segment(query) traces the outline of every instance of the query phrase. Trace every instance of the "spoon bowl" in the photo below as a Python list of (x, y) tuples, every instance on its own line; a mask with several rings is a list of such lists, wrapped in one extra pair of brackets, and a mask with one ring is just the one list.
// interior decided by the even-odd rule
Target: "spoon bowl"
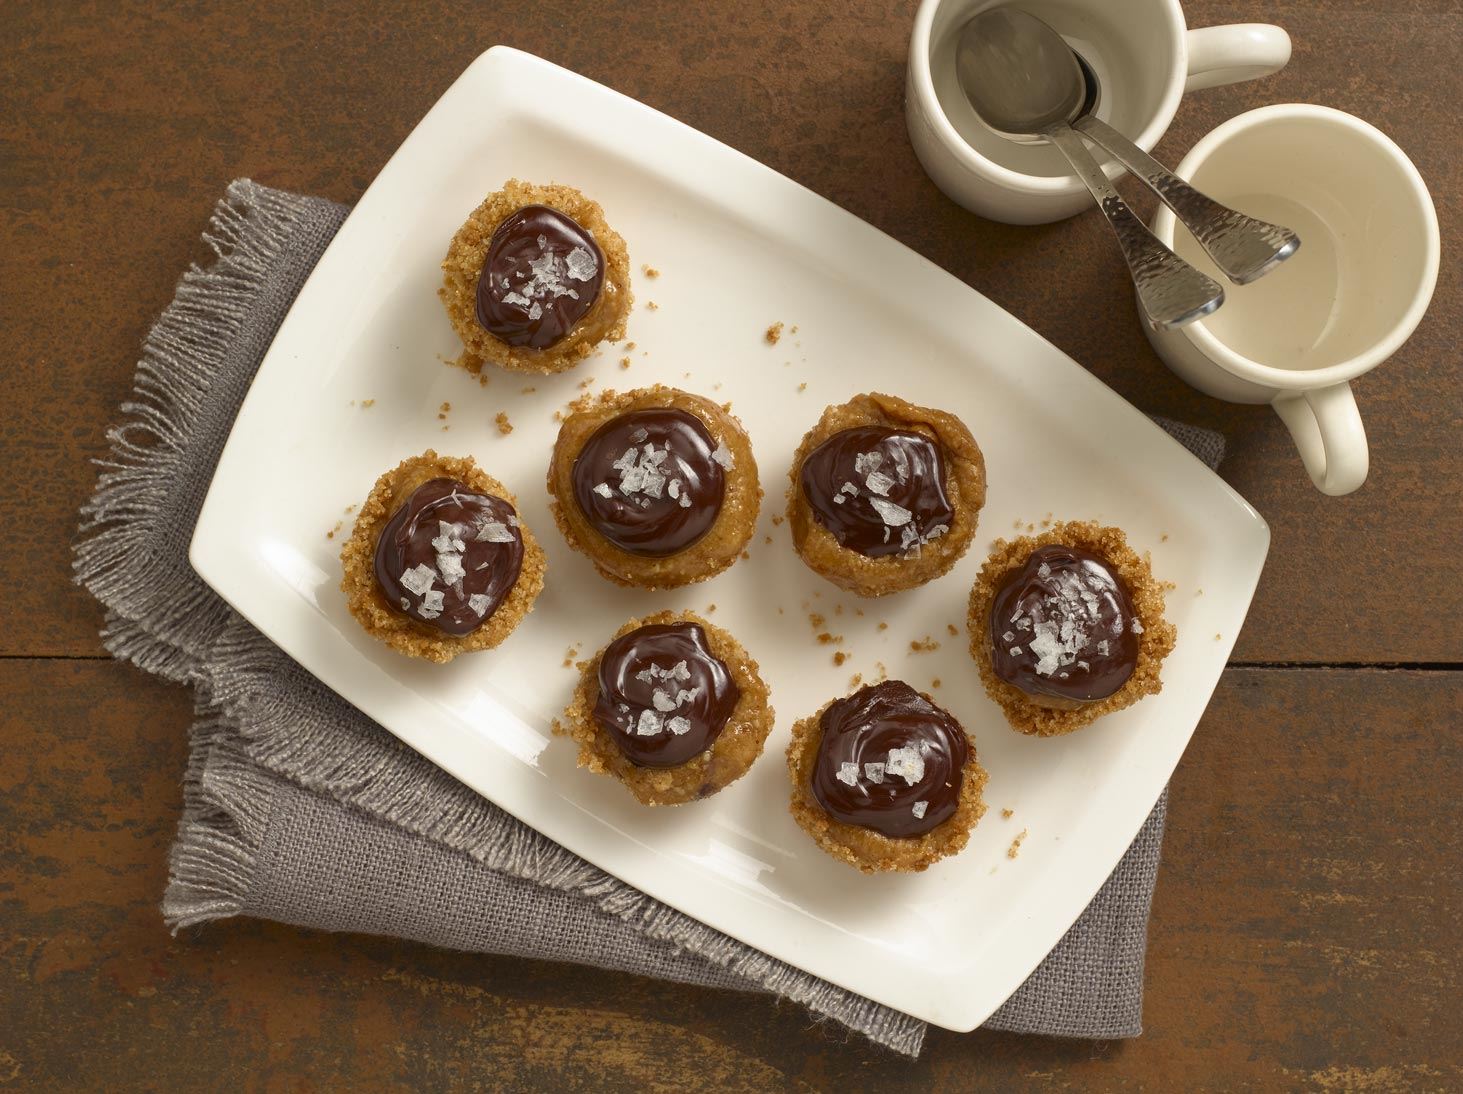
[(989, 128), (1011, 139), (1036, 139), (1053, 143), (1093, 195), (1118, 240), (1145, 315), (1156, 328), (1172, 329), (1211, 313), (1223, 303), (1224, 291), (1216, 282), (1178, 257), (1152, 234), (1124, 202), (1072, 124), (1095, 99), (1095, 84), (1074, 52), (1057, 32), (1035, 16), (1015, 9), (995, 9), (979, 13), (962, 29), (957, 48), (957, 77), (973, 108)]
[[(981, 13), (967, 23), (958, 40), (956, 59), (958, 81), (983, 121), (1001, 136), (1020, 143), (1044, 143), (1044, 132), (1057, 124), (1069, 124), (1083, 112), (1089, 85), (1077, 56), (1060, 36), (1036, 18), (1018, 10), (1000, 8)], [(1032, 24), (1037, 24), (1047, 33), (1034, 33)]]

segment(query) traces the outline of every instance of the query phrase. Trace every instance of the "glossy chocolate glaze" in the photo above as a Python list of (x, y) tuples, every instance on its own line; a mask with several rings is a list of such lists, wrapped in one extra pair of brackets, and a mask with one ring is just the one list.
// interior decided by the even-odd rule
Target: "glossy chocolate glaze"
[(461, 482), (438, 477), (419, 486), (387, 522), (377, 541), (374, 564), (376, 580), (389, 604), (413, 618), (452, 636), (462, 637), (476, 630), (495, 612), (518, 579), (525, 550), (514, 507), (506, 500), (478, 492)]
[(865, 687), (829, 706), (820, 720), (821, 737), (810, 786), (816, 800), (835, 819), (897, 838), (919, 837), (953, 815), (957, 810), (969, 746), (964, 731), (952, 715), (931, 703), (903, 681), (892, 680)]
[(565, 338), (591, 308), (603, 285), (605, 260), (602, 252), (590, 233), (569, 216), (545, 205), (528, 205), (506, 218), (493, 234), (477, 286), (476, 307), (479, 325), (509, 346), (547, 349)]
[(1103, 557), (1084, 549), (1050, 544), (1034, 551), (1023, 567), (1011, 574), (993, 598), (988, 627), (995, 675), (1028, 694), (1078, 704), (1096, 701), (1115, 693), (1135, 670), (1141, 625), (1134, 614), (1128, 590)]
[(944, 456), (938, 443), (923, 434), (877, 426), (865, 426), (839, 431), (806, 456), (800, 472), (801, 488), (815, 519), (844, 547), (870, 558), (917, 554), (923, 545), (948, 532), (955, 516), (944, 487)]
[(645, 625), (613, 641), (603, 653), (598, 670), (599, 695), (593, 712), (596, 722), (606, 730), (626, 757), (634, 764), (645, 767), (669, 767), (682, 764), (710, 748), (721, 733), (741, 694), (726, 665), (710, 651), (704, 629), (696, 623), (682, 623)]
[(652, 408), (627, 412), (605, 423), (586, 441), (570, 473), (575, 500), (588, 523), (613, 544), (628, 553), (648, 557), (666, 557), (691, 547), (711, 529), (721, 510), (725, 493), (725, 473), (732, 459), (725, 447), (718, 447), (699, 417), (679, 409)]

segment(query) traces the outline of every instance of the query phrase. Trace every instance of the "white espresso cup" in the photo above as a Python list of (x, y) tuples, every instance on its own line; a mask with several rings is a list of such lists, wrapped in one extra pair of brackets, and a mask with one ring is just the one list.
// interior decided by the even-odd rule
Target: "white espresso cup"
[[(1019, 6), (1055, 28), (1094, 70), (1101, 87), (1096, 115), (1149, 151), (1170, 125), (1184, 92), (1247, 80), (1274, 73), (1288, 63), (1292, 45), (1284, 29), (1264, 24), (1240, 24), (1188, 30), (1178, 0), (1023, 0)], [(953, 200), (983, 217), (1018, 225), (1054, 222), (1095, 206), (1086, 188), (1056, 148), (1043, 144), (1025, 145), (1002, 138), (980, 120), (958, 84), (955, 53), (960, 32), (977, 12), (1006, 4), (1004, 0), (923, 0), (916, 14), (907, 67), (906, 122), (913, 148), (931, 179)], [(1116, 179), (1122, 168), (1094, 148), (1109, 177)]]
[[(1172, 370), (1199, 390), (1230, 402), (1271, 404), (1289, 429), (1312, 481), (1325, 494), (1342, 495), (1356, 490), (1368, 476), (1368, 442), (1349, 382), (1390, 358), (1413, 332), (1430, 302), (1439, 270), (1440, 236), (1435, 208), (1420, 174), (1402, 150), (1375, 127), (1341, 111), (1314, 105), (1286, 104), (1257, 109), (1229, 120), (1198, 141), (1175, 172), (1223, 204), (1293, 229), (1302, 240), (1297, 253), (1250, 286), (1226, 286), (1227, 300), (1215, 314), (1176, 330), (1158, 332), (1143, 324), (1155, 349)], [(1162, 206), (1153, 221), (1154, 234), (1188, 261), (1217, 277), (1217, 272), (1187, 230), (1176, 231), (1174, 214)]]

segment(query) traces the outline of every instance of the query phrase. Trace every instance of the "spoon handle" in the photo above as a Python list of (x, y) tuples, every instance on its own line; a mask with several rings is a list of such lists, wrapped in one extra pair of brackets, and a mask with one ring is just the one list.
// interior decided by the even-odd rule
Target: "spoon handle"
[(1221, 204), (1191, 186), (1113, 128), (1090, 114), (1073, 123), (1077, 130), (1113, 155), (1121, 164), (1153, 190), (1192, 233), (1224, 275), (1237, 284), (1248, 284), (1269, 272), (1296, 251), (1300, 244), (1298, 236), (1288, 228), (1251, 217)]
[(1224, 302), (1224, 291), (1218, 283), (1177, 256), (1152, 234), (1124, 202), (1078, 134), (1065, 123), (1046, 130), (1042, 135), (1059, 149), (1094, 196), (1117, 237), (1126, 260), (1141, 306), (1152, 324), (1161, 329), (1172, 329), (1211, 313)]

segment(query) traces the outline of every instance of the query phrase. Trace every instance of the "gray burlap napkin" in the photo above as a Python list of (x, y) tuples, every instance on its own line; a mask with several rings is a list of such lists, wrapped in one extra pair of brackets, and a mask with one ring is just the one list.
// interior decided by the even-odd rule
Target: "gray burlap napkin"
[[(219, 257), (209, 268), (190, 270), (147, 339), (122, 424), (108, 434), (113, 448), (86, 509), (76, 556), (76, 576), (107, 608), (106, 646), (115, 656), (197, 692), (185, 802), (162, 911), (175, 928), (243, 914), (317, 928), (392, 935), (452, 948), (574, 962), (712, 987), (770, 991), (903, 1054), (918, 1054), (925, 1024), (819, 980), (714, 931), (582, 861), (452, 780), (314, 680), (200, 583), (187, 564), (187, 547), (209, 481), (241, 400), (282, 318), (348, 210), (328, 201), (284, 193), (243, 180), (231, 184), (205, 237)], [(1160, 849), (1165, 802), (1161, 799), (1133, 845), (1090, 906), (1034, 974), (987, 1023), (991, 1029), (1113, 1039), (1139, 1034), (1147, 920)], [(1219, 435), (1163, 423), (1213, 467), (1224, 451)]]

